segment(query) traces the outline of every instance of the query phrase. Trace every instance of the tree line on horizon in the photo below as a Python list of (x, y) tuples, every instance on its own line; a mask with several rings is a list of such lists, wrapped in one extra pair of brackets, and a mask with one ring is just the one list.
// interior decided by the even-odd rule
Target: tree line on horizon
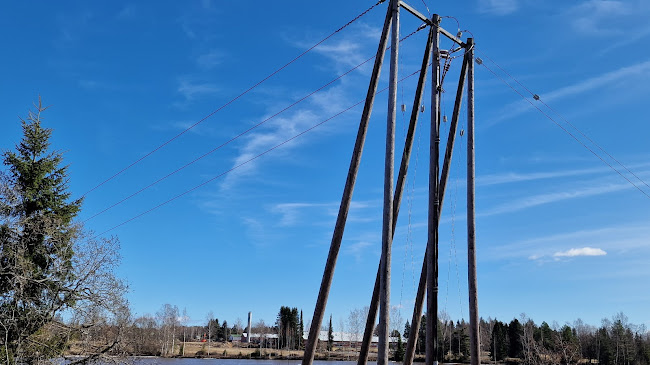
[[(632, 324), (621, 311), (612, 317), (603, 319), (600, 326), (589, 325), (578, 319), (571, 324), (567, 323), (561, 326), (554, 322), (551, 326), (545, 321), (538, 325), (524, 314), (508, 322), (504, 322), (490, 318), (486, 319), (480, 318), (479, 331), (482, 360), (494, 362), (533, 365), (595, 363), (603, 365), (650, 365), (650, 335), (645, 326)], [(438, 327), (439, 348), (438, 361), (469, 362), (469, 323), (462, 321), (443, 320), (439, 320)], [(426, 336), (426, 316), (423, 316), (416, 346), (416, 353), (423, 354), (425, 347), (424, 343)], [(403, 335), (408, 338), (411, 328), (407, 321)]]

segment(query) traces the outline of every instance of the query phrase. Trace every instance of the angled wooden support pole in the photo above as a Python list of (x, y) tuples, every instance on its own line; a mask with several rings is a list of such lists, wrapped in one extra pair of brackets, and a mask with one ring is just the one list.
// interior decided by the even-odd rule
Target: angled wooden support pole
[(383, 211), (382, 244), (379, 309), (379, 332), (377, 365), (389, 365), (389, 328), (391, 268), (391, 250), (393, 234), (393, 192), (394, 170), (395, 128), (396, 123), (397, 107), (398, 64), (399, 42), (399, 0), (392, 0), (390, 6), (392, 13), (391, 48), (389, 83), (389, 92), (387, 118), (385, 162), (384, 187), (384, 204)]
[[(394, 236), (404, 188), (409, 165), (412, 148), (419, 115), (419, 109), (422, 102), (422, 97), (424, 92), (431, 49), (431, 41), (433, 34), (430, 29), (429, 36), (425, 50), (415, 95), (409, 124), (396, 185), (393, 203), (393, 211), (392, 234)], [(362, 344), (360, 350), (358, 361), (358, 365), (366, 365), (374, 327), (377, 317), (377, 313), (379, 302), (379, 293), (381, 262), (377, 271), (376, 279), (368, 313)]]
[(358, 171), (373, 105), (387, 44), (388, 32), (390, 28), (392, 16), (392, 9), (388, 8), (376, 56), (373, 70), (361, 119), (343, 194), (324, 271), (322, 280), (311, 324), (302, 362), (302, 365), (311, 365), (313, 362), (319, 334), (322, 323), (336, 263), (343, 235)]
[[(442, 213), (442, 210), (449, 174), (450, 165), (452, 158), (455, 139), (461, 106), (466, 74), (467, 74), (468, 62), (472, 62), (467, 55), (463, 61), (456, 96), (450, 129), (446, 145), (445, 158), (439, 184), (439, 197), (440, 201), (439, 210), (439, 217)], [(426, 260), (427, 254), (425, 253), (415, 303), (411, 324), (411, 329), (407, 343), (403, 365), (412, 365), (415, 353), (415, 346), (417, 342), (423, 309), (424, 299), (427, 284), (427, 262)]]

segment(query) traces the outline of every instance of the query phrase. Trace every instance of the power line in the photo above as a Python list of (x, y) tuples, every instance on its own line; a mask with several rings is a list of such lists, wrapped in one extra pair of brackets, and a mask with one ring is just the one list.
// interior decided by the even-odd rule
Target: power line
[[(234, 141), (240, 138), (255, 129), (307, 99), (325, 88), (354, 71), (375, 58), (375, 56), (372, 56), (361, 63), (342, 74), (286, 107), (258, 123), (218, 146), (189, 162), (164, 176), (104, 209), (84, 220), (83, 224), (134, 197), (157, 184), (181, 171), (224, 147)], [(404, 37), (399, 41), (401, 42), (409, 38), (421, 30), (423, 28), (417, 28), (417, 29)]]
[(485, 64), (485, 62), (479, 63), (486, 68), (490, 72), (504, 83), (527, 102), (560, 128), (577, 142), (590, 152), (609, 167), (648, 198), (650, 199), (650, 195), (646, 192), (603, 158), (563, 126), (547, 113), (545, 112), (526, 97), (523, 94)]
[(650, 188), (650, 185), (647, 183), (631, 170), (621, 162), (609, 153), (597, 143), (568, 120), (565, 118), (557, 111), (549, 105), (541, 98), (530, 90), (518, 80), (499, 65), (488, 56), (484, 54), (481, 54), (485, 57), (492, 63), (498, 67), (502, 71), (522, 87), (536, 100), (540, 102), (559, 117), (567, 124), (570, 126), (609, 157), (617, 163), (633, 176), (647, 187)]
[(375, 4), (321, 40), (276, 70), (215, 110), (198, 121), (152, 150), (146, 154), (103, 181), (86, 192), (81, 196), (83, 197), (107, 183), (156, 152), (206, 120), (218, 112), (234, 102), (254, 89), (281, 71), (286, 68), (318, 46), (359, 19), (365, 15), (385, 0), (380, 0)]
[[(153, 211), (186, 195), (216, 180), (241, 167), (257, 159), (282, 146), (300, 137), (318, 127), (365, 102), (365, 99), (364, 99), (348, 107), (328, 118), (314, 125), (286, 140), (233, 167), (212, 178), (181, 193), (147, 210), (132, 217), (93, 237), (94, 238), (101, 236), (118, 228)], [(397, 81), (402, 82), (420, 72), (420, 70), (418, 70)], [(382, 93), (388, 89), (387, 87), (377, 92), (378, 94)]]

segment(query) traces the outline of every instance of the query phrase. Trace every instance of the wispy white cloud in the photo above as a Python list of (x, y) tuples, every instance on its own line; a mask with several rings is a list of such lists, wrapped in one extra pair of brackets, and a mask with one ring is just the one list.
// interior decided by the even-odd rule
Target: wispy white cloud
[[(477, 185), (486, 186), (525, 182), (553, 179), (568, 177), (575, 177), (613, 172), (610, 167), (604, 166), (598, 167), (579, 169), (568, 169), (552, 171), (526, 172), (507, 172), (498, 174), (478, 175), (476, 181)], [(650, 163), (640, 163), (638, 164), (627, 164), (626, 167), (634, 171), (646, 167), (650, 166)]]
[(511, 14), (515, 12), (519, 9), (519, 0), (479, 0), (479, 11), (483, 13), (502, 16)]
[(369, 249), (369, 248), (373, 246), (372, 242), (362, 240), (345, 246), (344, 253), (353, 256), (357, 262), (361, 261), (363, 255), (365, 255)]
[(311, 208), (319, 208), (328, 207), (333, 204), (327, 203), (302, 203), (283, 203), (274, 205), (271, 209), (272, 212), (280, 215), (279, 225), (284, 226), (290, 226), (295, 224), (301, 220), (304, 210)]
[(127, 4), (120, 10), (116, 16), (117, 20), (129, 20), (135, 18), (136, 14), (136, 8), (135, 4)]
[(199, 55), (196, 60), (198, 66), (203, 69), (206, 70), (212, 69), (218, 65), (222, 62), (224, 57), (223, 53), (217, 50), (210, 50), (209, 52)]
[[(307, 216), (312, 223), (318, 224), (318, 219), (325, 219), (329, 222), (331, 217), (335, 217), (338, 213), (340, 202), (327, 202), (323, 203), (303, 202), (294, 202), (292, 203), (281, 203), (273, 205), (270, 209), (271, 212), (280, 215), (279, 225), (284, 226), (292, 226), (305, 221)], [(361, 211), (374, 206), (372, 202), (362, 201), (353, 201), (350, 205), (348, 220), (349, 222), (353, 221), (358, 222), (362, 220), (359, 216)]]
[(93, 20), (95, 20), (96, 16), (93, 12), (87, 10), (80, 13), (62, 13), (56, 15), (56, 21), (58, 25), (59, 33), (58, 37), (55, 37), (53, 42), (56, 47), (63, 47), (63, 48), (72, 46), (81, 40), (87, 33), (87, 28), (91, 26)]
[[(582, 94), (606, 86), (611, 87), (617, 83), (628, 85), (622, 81), (635, 79), (641, 76), (646, 76), (650, 75), (650, 60), (628, 66), (622, 67), (616, 70), (607, 72), (577, 83), (560, 88), (556, 90), (540, 94), (541, 98), (546, 104), (555, 100), (567, 98)], [(522, 100), (511, 103), (507, 105), (502, 109), (497, 117), (491, 119), (488, 125), (494, 125), (517, 116), (534, 109), (528, 102)]]
[(179, 81), (179, 85), (176, 91), (181, 94), (184, 98), (186, 102), (190, 102), (200, 97), (206, 96), (213, 95), (219, 92), (220, 90), (215, 84), (207, 83), (197, 83), (192, 81), (187, 78), (181, 78)]
[[(241, 139), (243, 143), (238, 146), (239, 153), (234, 159), (233, 166), (241, 166), (226, 176), (221, 185), (221, 190), (227, 190), (234, 186), (237, 181), (244, 177), (252, 177), (257, 170), (259, 165), (259, 160), (251, 160), (262, 153), (286, 141), (320, 122), (325, 120), (349, 106), (350, 100), (345, 97), (348, 91), (347, 84), (343, 83), (331, 87), (330, 89), (319, 92), (295, 107), (273, 118)], [(294, 149), (309, 140), (316, 133), (311, 133), (284, 144), (280, 148), (273, 151), (274, 158), (280, 158), (286, 161), (288, 157), (293, 158), (289, 153)], [(259, 117), (259, 122), (266, 120), (291, 103), (290, 99), (283, 102), (279, 101), (268, 108), (272, 111)], [(342, 115), (318, 128), (319, 133), (330, 133), (337, 128), (331, 126), (347, 118), (351, 113)]]
[(558, 258), (568, 257), (587, 256), (603, 256), (608, 253), (599, 248), (585, 247), (580, 248), (572, 248), (566, 251), (561, 251), (553, 253), (553, 257)]
[(629, 15), (632, 10), (631, 4), (622, 1), (610, 0), (590, 0), (581, 3), (569, 10), (568, 15), (571, 19), (572, 25), (577, 31), (585, 34), (594, 35), (609, 34), (613, 33), (620, 34), (620, 30), (612, 28), (609, 20), (613, 17)]
[(350, 68), (356, 66), (364, 60), (360, 51), (362, 48), (359, 43), (351, 40), (344, 39), (335, 43), (321, 45), (313, 50), (323, 55), (335, 62), (341, 67), (346, 68)]
[(574, 199), (594, 196), (621, 191), (633, 188), (632, 184), (626, 183), (619, 184), (607, 184), (595, 186), (588, 186), (557, 192), (534, 195), (529, 196), (513, 200), (495, 207), (479, 214), (481, 216), (489, 216), (515, 212), (543, 205)]
[(606, 168), (592, 168), (588, 169), (573, 169), (554, 171), (521, 173), (517, 172), (509, 172), (498, 174), (493, 174), (478, 176), (476, 180), (477, 185), (489, 186), (490, 185), (497, 185), (522, 182), (557, 178), (575, 176), (580, 176), (589, 174), (600, 173), (607, 171)]
[[(571, 251), (572, 246), (575, 250), (576, 244), (584, 247), (595, 247), (607, 253), (615, 253), (621, 255), (631, 252), (647, 251), (650, 246), (650, 226), (644, 223), (627, 223), (595, 228), (583, 228), (578, 230), (553, 234), (518, 240), (501, 245), (487, 246), (483, 254), (484, 258), (497, 260), (526, 258), (530, 260), (541, 262), (552, 261), (571, 256), (562, 256), (563, 253), (567, 255), (580, 253), (582, 251)], [(583, 253), (590, 252), (586, 249)], [(599, 251), (591, 251), (596, 253)]]
[(610, 85), (615, 82), (618, 82), (622, 80), (635, 78), (641, 75), (646, 75), (650, 74), (650, 60), (629, 66), (622, 67), (616, 70), (605, 73), (575, 84), (564, 87), (554, 91), (542, 94), (541, 97), (547, 102), (554, 101), (554, 100), (571, 96), (576, 95), (599, 88)]
[[(377, 40), (381, 33), (381, 29), (373, 26), (370, 26), (362, 22), (358, 22), (353, 25), (354, 31), (341, 34), (335, 38), (330, 39), (312, 50), (313, 53), (318, 54), (326, 58), (329, 62), (324, 70), (329, 70), (333, 68), (337, 74), (344, 72), (351, 68), (356, 66), (366, 60), (375, 53), (377, 45)], [(322, 35), (307, 37), (299, 39), (292, 38), (286, 40), (299, 49), (306, 49), (311, 47)], [(358, 69), (359, 72), (369, 72), (372, 66), (372, 61)]]

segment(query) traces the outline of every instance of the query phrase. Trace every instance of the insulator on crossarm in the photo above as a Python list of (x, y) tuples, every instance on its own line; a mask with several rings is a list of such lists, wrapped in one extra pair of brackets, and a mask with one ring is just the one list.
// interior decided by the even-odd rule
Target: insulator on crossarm
[(401, 111), (404, 112), (405, 112), (406, 108), (406, 106), (407, 105), (403, 104), (401, 106)]
[(423, 103), (420, 107), (420, 111), (422, 114), (425, 110), (425, 106)]

